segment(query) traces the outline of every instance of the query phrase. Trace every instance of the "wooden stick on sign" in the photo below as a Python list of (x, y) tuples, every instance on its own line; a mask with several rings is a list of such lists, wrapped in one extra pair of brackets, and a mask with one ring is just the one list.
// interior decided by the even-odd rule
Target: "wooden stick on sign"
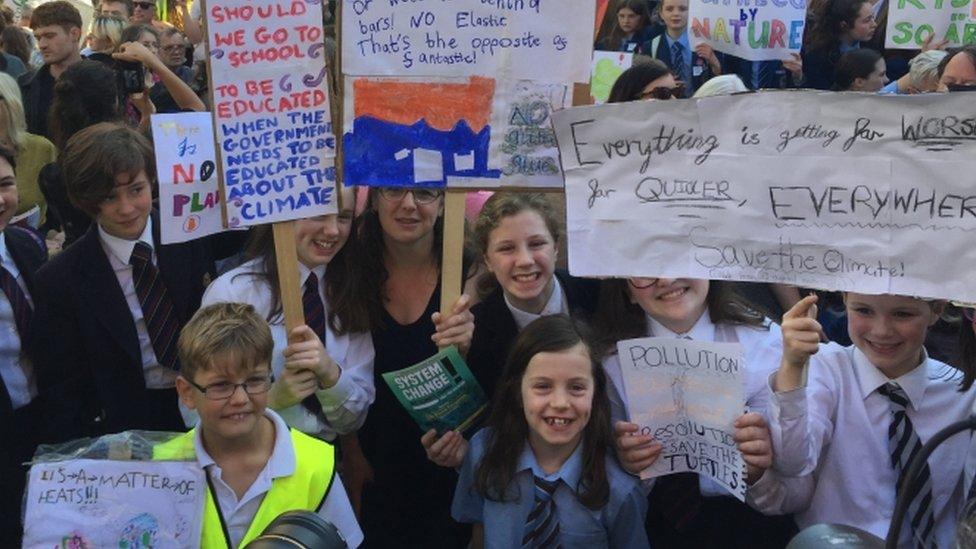
[(290, 335), (293, 329), (305, 323), (299, 277), (297, 250), (294, 235), (294, 221), (273, 223), (273, 229), (274, 243), (281, 295), (280, 296), (283, 310), (286, 329), (286, 333)]
[(443, 238), (442, 244), (441, 297), (440, 310), (443, 316), (450, 315), (452, 307), (461, 294), (464, 274), (463, 268), (464, 217), (466, 197), (466, 190), (460, 190), (448, 189), (445, 194)]

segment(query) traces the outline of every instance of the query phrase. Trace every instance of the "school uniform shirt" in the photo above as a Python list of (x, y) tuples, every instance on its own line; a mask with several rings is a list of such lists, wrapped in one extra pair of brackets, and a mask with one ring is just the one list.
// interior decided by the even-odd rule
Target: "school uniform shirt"
[[(787, 479), (763, 478), (750, 489), (761, 511), (782, 512), (775, 505), (809, 499), (809, 505), (795, 516), (800, 528), (819, 523), (839, 523), (858, 527), (882, 538), (886, 536), (895, 503), (898, 472), (891, 465), (888, 431), (891, 420), (890, 400), (876, 390), (890, 381), (898, 382), (911, 402), (906, 412), (923, 444), (942, 428), (966, 417), (973, 409), (976, 388), (962, 393), (958, 392), (961, 375), (956, 369), (926, 356), (918, 367), (896, 379), (890, 380), (857, 348), (831, 344), (821, 345), (819, 352), (811, 357), (807, 385), (791, 391), (772, 393), (772, 374), (768, 386), (772, 396), (770, 409), (775, 471)], [(935, 523), (935, 538), (940, 547), (949, 547), (955, 532), (956, 519), (964, 501), (963, 468), (970, 442), (970, 432), (963, 432), (945, 441), (928, 459), (932, 477), (932, 506)], [(911, 535), (907, 521), (900, 535), (900, 544), (909, 544)]]
[(562, 313), (569, 314), (569, 307), (567, 299), (557, 277), (553, 275), (553, 290), (547, 302), (540, 313), (532, 313), (521, 310), (511, 303), (507, 295), (503, 293), (504, 303), (511, 313), (519, 331), (523, 330), (526, 326), (535, 320), (544, 316), (548, 316)]
[[(375, 399), (373, 376), (374, 350), (369, 332), (335, 335), (326, 322), (325, 346), (327, 353), (343, 369), (336, 386), (316, 391), (315, 395), (321, 404), (327, 423), (304, 407), (301, 403), (278, 411), (287, 424), (303, 432), (331, 441), (338, 435), (354, 431), (364, 423), (368, 409)], [(202, 299), (202, 306), (223, 302), (241, 302), (251, 304), (262, 317), (267, 318), (271, 311), (271, 290), (265, 277), (261, 257), (247, 262), (221, 275), (207, 289)], [(276, 377), (280, 377), (285, 361), (283, 353), (288, 344), (283, 314), (269, 322), (274, 343), (271, 366)], [(301, 284), (307, 279), (309, 272), (314, 272), (320, 281), (319, 291), (327, 316), (329, 307), (322, 293), (327, 266), (319, 266), (311, 270), (299, 262), (299, 272)]]
[[(740, 343), (744, 349), (746, 371), (745, 382), (746, 405), (749, 411), (766, 414), (769, 400), (766, 384), (767, 377), (778, 368), (782, 354), (782, 339), (780, 327), (766, 320), (766, 328), (725, 323), (715, 324), (711, 320), (707, 310), (686, 334), (676, 334), (648, 315), (648, 337), (688, 338), (694, 340), (733, 343)], [(603, 366), (609, 380), (608, 389), (611, 405), (611, 420), (614, 425), (618, 421), (629, 421), (630, 416), (618, 354), (614, 353), (604, 359)], [(728, 492), (713, 480), (703, 475), (699, 475), (699, 487), (704, 496), (727, 496)], [(646, 486), (651, 486), (653, 482), (645, 481)]]
[[(0, 376), (7, 391), (12, 408), (16, 410), (29, 404), (37, 395), (37, 389), (29, 356), (22, 350), (21, 339), (17, 330), (13, 309), (5, 293), (0, 292)], [(17, 267), (6, 245), (6, 235), (0, 231), (0, 263), (13, 277), (33, 308), (33, 302), (24, 277)]]
[(605, 463), (610, 490), (609, 502), (601, 509), (591, 510), (579, 502), (577, 490), (583, 467), (582, 444), (579, 444), (559, 470), (547, 476), (539, 465), (529, 445), (525, 444), (516, 466), (516, 474), (505, 501), (491, 501), (477, 493), (474, 486), (475, 474), (486, 449), (488, 430), (484, 428), (474, 436), (462, 467), (452, 506), (452, 515), (455, 520), (466, 523), (480, 523), (484, 524), (485, 548), (505, 548), (520, 547), (525, 530), (526, 519), (534, 506), (534, 475), (549, 481), (560, 481), (553, 495), (560, 532), (559, 543), (562, 547), (594, 549), (608, 547), (640, 548), (649, 546), (644, 528), (647, 500), (637, 480), (623, 471), (608, 452)]
[[(226, 524), (233, 548), (239, 546), (260, 506), (266, 493), (270, 490), (274, 479), (294, 474), (296, 467), (296, 458), (288, 427), (281, 417), (269, 409), (265, 409), (265, 415), (274, 423), (275, 433), (274, 447), (266, 465), (242, 497), (238, 499), (234, 490), (222, 480), (222, 470), (204, 448), (199, 428), (194, 432), (193, 441), (198, 463), (209, 475), (216, 500)], [(345, 539), (349, 547), (355, 548), (362, 543), (364, 537), (356, 519), (339, 475), (337, 474), (323, 503), (316, 513), (336, 527)]]
[(137, 240), (127, 240), (108, 234), (99, 224), (97, 229), (101, 245), (116, 276), (135, 325), (138, 339), (145, 382), (148, 389), (165, 389), (174, 387), (178, 372), (171, 368), (161, 365), (156, 357), (136, 290), (133, 278), (133, 267), (129, 263), (133, 251), (137, 243), (141, 242), (153, 249), (152, 262), (157, 266), (157, 258), (153, 243), (152, 230), (152, 217), (150, 216), (142, 233)]

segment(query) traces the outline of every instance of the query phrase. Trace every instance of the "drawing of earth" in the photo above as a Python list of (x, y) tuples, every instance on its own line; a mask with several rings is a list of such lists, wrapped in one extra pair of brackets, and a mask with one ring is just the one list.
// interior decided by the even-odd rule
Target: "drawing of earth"
[(153, 516), (147, 513), (142, 513), (129, 520), (122, 532), (122, 536), (119, 540), (118, 545), (119, 549), (149, 549), (157, 546), (157, 533), (159, 528), (157, 519)]

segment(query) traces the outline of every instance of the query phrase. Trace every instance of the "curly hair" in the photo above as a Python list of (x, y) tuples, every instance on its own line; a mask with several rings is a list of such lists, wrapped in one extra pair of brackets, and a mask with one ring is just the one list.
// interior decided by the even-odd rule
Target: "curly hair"
[(119, 120), (118, 94), (115, 72), (104, 64), (96, 61), (83, 60), (69, 66), (55, 82), (53, 97), (49, 119), (50, 134), (53, 142), (59, 150), (63, 150), (68, 140), (81, 129), (100, 122)]

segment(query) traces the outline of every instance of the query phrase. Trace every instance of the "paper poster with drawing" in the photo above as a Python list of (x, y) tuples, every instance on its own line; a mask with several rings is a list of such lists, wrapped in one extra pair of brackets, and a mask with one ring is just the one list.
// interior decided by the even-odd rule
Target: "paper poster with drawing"
[(607, 102), (614, 84), (621, 74), (633, 64), (634, 53), (620, 52), (594, 51), (591, 68), (590, 87), (590, 96), (595, 104), (602, 104)]
[(750, 61), (781, 60), (791, 59), (791, 54), (800, 52), (806, 19), (807, 0), (795, 0), (776, 2), (720, 2), (716, 0), (689, 0), (689, 37), (692, 48), (701, 43), (707, 43), (716, 51), (736, 56)]
[[(383, 2), (343, 0), (342, 68), (345, 76), (344, 149), (344, 182), (353, 185), (493, 188), (502, 186), (561, 187), (549, 114), (571, 102), (572, 83), (587, 81), (592, 38), (593, 6), (590, 0), (491, 2), (460, 0), (452, 2)], [(528, 113), (515, 105), (528, 104)]]
[(719, 343), (670, 338), (642, 338), (619, 341), (617, 347), (630, 421), (639, 425), (640, 433), (652, 436), (663, 445), (663, 450), (653, 465), (640, 473), (641, 478), (653, 478), (673, 473), (690, 472), (702, 474), (712, 479), (741, 501), (746, 497), (745, 464), (733, 438), (733, 423), (743, 413), (745, 406), (745, 362), (743, 347), (737, 343)]
[(202, 524), (202, 511), (207, 487), (203, 471), (196, 462), (128, 461), (75, 459), (35, 464), (30, 471), (26, 501), (24, 548), (69, 547), (75, 549), (114, 547), (121, 549), (136, 549), (156, 547), (190, 548), (199, 546)]
[(600, 277), (661, 276), (785, 283), (834, 291), (903, 295), (976, 302), (972, 273), (976, 270), (976, 248), (970, 244), (976, 231), (976, 189), (965, 175), (976, 172), (976, 146), (972, 94), (929, 94), (896, 96), (805, 91), (776, 91), (684, 101), (629, 102), (565, 109), (553, 115), (566, 183), (569, 270), (576, 276)]
[(976, 0), (958, 0), (947, 2), (940, 0), (899, 0), (887, 2), (887, 25), (885, 39), (885, 48), (916, 50), (922, 48), (926, 40), (931, 38), (933, 43), (946, 42), (946, 47), (955, 47), (976, 43)]
[(211, 112), (189, 112), (176, 114), (156, 114), (151, 117), (154, 150), (156, 155), (157, 180), (159, 184), (159, 194), (162, 242), (166, 244), (184, 242), (221, 232), (223, 225), (217, 178)]

